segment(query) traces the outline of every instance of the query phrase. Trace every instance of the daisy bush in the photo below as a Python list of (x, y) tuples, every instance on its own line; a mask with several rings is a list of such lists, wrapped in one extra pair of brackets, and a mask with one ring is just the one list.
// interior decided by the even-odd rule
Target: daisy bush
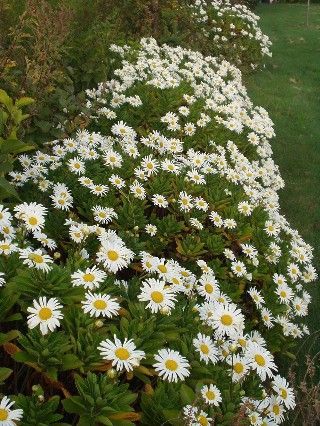
[(254, 70), (267, 57), (272, 55), (270, 48), (271, 42), (267, 35), (264, 34), (259, 26), (259, 21), (260, 17), (254, 13), (244, 4), (236, 4), (229, 0), (196, 0), (189, 5), (195, 19), (199, 26), (202, 33), (208, 40), (208, 50), (239, 65), (244, 65), (249, 66)]
[[(18, 385), (8, 385), (9, 393), (21, 393), (14, 397), (16, 410), (12, 411), (7, 398), (0, 403), (0, 421), (23, 417), (20, 424), (56, 423), (87, 425), (129, 425), (135, 422), (145, 425), (228, 425), (241, 418), (245, 425), (279, 425), (295, 405), (293, 389), (278, 370), (278, 357), (294, 358), (293, 350), (297, 340), (309, 332), (304, 323), (310, 301), (308, 286), (317, 277), (312, 263), (312, 249), (289, 224), (279, 210), (278, 193), (284, 184), (272, 156), (270, 140), (274, 135), (273, 124), (265, 110), (252, 104), (242, 83), (240, 71), (228, 62), (178, 47), (162, 46), (149, 37), (136, 46), (111, 46), (114, 68), (112, 78), (87, 91), (88, 129), (80, 130), (70, 138), (51, 141), (39, 152), (19, 157), (20, 166), (9, 174), (21, 197), (20, 204), (0, 210), (1, 296), (4, 331), (1, 336), (8, 369), (16, 362)], [(12, 320), (17, 324), (19, 332), (11, 329)]]

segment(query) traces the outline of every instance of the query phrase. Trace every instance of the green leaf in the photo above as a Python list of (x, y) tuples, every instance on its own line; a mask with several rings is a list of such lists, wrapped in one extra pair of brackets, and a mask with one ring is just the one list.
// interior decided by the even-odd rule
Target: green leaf
[(179, 410), (172, 409), (168, 409), (166, 410), (162, 410), (163, 415), (168, 422), (172, 425), (177, 425), (179, 424), (179, 420), (180, 412)]
[(62, 404), (65, 410), (69, 413), (80, 414), (85, 412), (86, 411), (86, 407), (82, 404), (82, 398), (78, 396), (76, 396), (62, 400)]
[(102, 424), (108, 426), (113, 426), (113, 422), (106, 417), (102, 416), (98, 416), (97, 418), (96, 416), (96, 420)]
[(5, 367), (0, 367), (0, 383), (2, 383), (10, 376), (13, 371), (13, 370), (10, 369)]
[(13, 105), (13, 101), (12, 100), (9, 96), (4, 90), (0, 89), (0, 103), (4, 104), (7, 108), (9, 110), (11, 109)]
[(62, 362), (62, 371), (63, 371), (80, 368), (83, 364), (83, 363), (76, 355), (72, 354), (67, 354), (63, 356), (61, 360)]
[(1, 200), (10, 196), (14, 197), (19, 200), (20, 200), (20, 198), (14, 187), (7, 181), (4, 177), (0, 176), (0, 200)]
[(30, 356), (27, 352), (21, 351), (20, 352), (16, 352), (16, 353), (12, 355), (13, 359), (19, 362), (25, 363), (30, 362), (34, 361), (33, 360), (32, 356)]
[(31, 145), (29, 145), (23, 142), (16, 139), (7, 139), (0, 147), (0, 154), (16, 154), (31, 150), (35, 148), (35, 146)]
[(0, 345), (2, 345), (20, 336), (20, 332), (17, 330), (10, 330), (9, 332), (5, 333), (0, 333)]
[(20, 108), (31, 104), (35, 102), (35, 100), (33, 98), (29, 97), (21, 97), (20, 99), (16, 100), (15, 105)]
[(194, 402), (195, 398), (195, 394), (193, 390), (188, 386), (184, 384), (182, 384), (180, 389), (180, 393), (181, 399), (184, 405), (190, 405)]

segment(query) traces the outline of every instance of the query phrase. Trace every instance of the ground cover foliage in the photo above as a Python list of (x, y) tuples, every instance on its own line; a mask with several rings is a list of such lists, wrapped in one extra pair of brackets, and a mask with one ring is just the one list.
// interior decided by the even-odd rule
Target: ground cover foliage
[[(27, 128), (21, 124), (30, 118), (22, 112), (33, 102), (29, 97), (12, 98), (2, 91), (3, 145), (13, 142), (16, 149), (7, 153), (12, 164), (1, 188), (1, 314), (3, 326), (0, 336), (4, 363), (0, 371), (6, 395), (0, 402), (0, 420), (3, 424), (110, 425), (152, 424), (195, 425), (263, 424), (270, 425), (282, 423), (295, 405), (294, 391), (278, 370), (278, 360), (293, 360), (296, 342), (309, 333), (304, 321), (311, 298), (307, 290), (317, 276), (312, 263), (312, 249), (289, 224), (279, 209), (278, 191), (285, 185), (273, 160), (270, 142), (274, 135), (273, 123), (264, 109), (253, 104), (247, 94), (238, 65), (241, 51), (245, 52), (242, 61), (252, 68), (253, 56), (247, 64), (249, 48), (235, 50), (227, 62), (225, 44), (246, 45), (246, 34), (240, 30), (203, 53), (144, 37), (139, 43), (129, 34), (120, 33), (126, 45), (109, 37), (105, 46), (104, 79), (99, 83), (88, 73), (87, 90), (78, 93), (75, 108), (56, 120), (63, 137), (45, 142), (30, 154), (17, 155), (34, 147), (19, 141), (37, 132), (36, 117)], [(256, 18), (246, 9), (215, 2), (207, 6), (228, 14), (228, 21), (238, 9), (254, 20), (253, 26), (258, 33), (257, 50), (270, 45), (265, 37), (262, 47)], [(86, 87), (82, 74), (76, 66), (71, 78), (73, 87)], [(203, 33), (204, 21), (194, 20), (199, 35)], [(66, 5), (40, 3), (49, 9)], [(184, 4), (185, 13), (196, 13), (188, 4)], [(232, 30), (229, 20), (225, 32)]]
[[(201, 6), (210, 14), (207, 22), (199, 21), (198, 9), (203, 2), (190, 2), (186, 0), (120, 0), (116, 2), (112, 0), (94, 0), (89, 3), (82, 0), (4, 0), (0, 6), (0, 16), (3, 23), (0, 30), (0, 85), (13, 99), (31, 95), (37, 101), (30, 110), (31, 116), (24, 127), (29, 138), (40, 143), (51, 137), (61, 137), (66, 129), (69, 133), (83, 124), (76, 119), (84, 101), (83, 90), (96, 85), (110, 76), (110, 67), (108, 49), (109, 45), (115, 42), (139, 41), (141, 37), (154, 36), (159, 42), (199, 50), (203, 53), (217, 55), (222, 54), (225, 59), (237, 59), (237, 64), (244, 69), (250, 69), (261, 64), (264, 57), (261, 36), (255, 23), (256, 19), (249, 10), (243, 6), (233, 6), (228, 2), (208, 2), (207, 7)], [(206, 36), (215, 29), (219, 41)], [(230, 32), (230, 24), (235, 27)]]

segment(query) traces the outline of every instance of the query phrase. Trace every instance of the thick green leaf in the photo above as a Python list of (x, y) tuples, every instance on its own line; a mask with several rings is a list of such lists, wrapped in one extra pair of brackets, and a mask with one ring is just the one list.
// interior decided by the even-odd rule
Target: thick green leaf
[(9, 96), (4, 90), (0, 89), (0, 103), (5, 105), (9, 111), (11, 109), (13, 105), (13, 101), (12, 100)]
[(68, 413), (81, 414), (85, 412), (86, 411), (86, 407), (82, 404), (82, 398), (78, 396), (73, 396), (75, 397), (68, 398), (63, 400), (62, 403), (64, 408)]
[(0, 200), (10, 196), (17, 198), (19, 201), (20, 199), (20, 198), (14, 187), (7, 181), (4, 177), (0, 176)]
[(195, 394), (193, 390), (188, 386), (184, 384), (182, 384), (180, 390), (181, 399), (184, 405), (190, 405), (194, 402), (195, 398)]
[(62, 371), (70, 370), (72, 369), (76, 369), (82, 366), (83, 364), (83, 363), (76, 355), (72, 354), (67, 354), (63, 356), (61, 360), (62, 362)]
[(21, 97), (20, 99), (16, 100), (15, 105), (20, 108), (31, 104), (35, 102), (35, 100), (33, 98), (29, 97)]
[(21, 351), (19, 352), (17, 352), (12, 356), (16, 361), (24, 363), (28, 362), (32, 362), (33, 360), (32, 356), (27, 353), (28, 352)]
[(0, 383), (4, 382), (11, 374), (14, 371), (10, 369), (5, 367), (0, 367)]
[(9, 332), (5, 333), (0, 333), (0, 345), (2, 345), (9, 342), (14, 339), (20, 336), (20, 332), (17, 330), (10, 330)]
[(0, 154), (8, 154), (8, 153), (12, 154), (16, 154), (31, 150), (35, 148), (33, 145), (29, 145), (23, 142), (16, 139), (7, 139), (0, 147)]

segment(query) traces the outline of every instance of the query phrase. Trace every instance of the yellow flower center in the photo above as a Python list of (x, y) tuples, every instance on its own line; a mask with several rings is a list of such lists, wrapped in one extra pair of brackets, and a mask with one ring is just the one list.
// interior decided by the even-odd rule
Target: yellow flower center
[(10, 249), (10, 245), (8, 244), (1, 244), (0, 247), (1, 250), (9, 250)]
[(213, 287), (210, 283), (206, 283), (208, 284), (205, 284), (205, 289), (208, 294), (211, 294), (213, 291)]
[(174, 277), (172, 280), (172, 283), (176, 285), (180, 284), (180, 280)]
[(30, 225), (37, 225), (38, 221), (36, 217), (30, 217), (28, 221)]
[(85, 273), (83, 276), (83, 280), (86, 282), (93, 282), (95, 278), (95, 276), (93, 274), (89, 273)]
[(221, 323), (226, 326), (228, 326), (232, 325), (233, 321), (232, 316), (228, 314), (225, 314), (221, 316)]
[(200, 347), (201, 352), (205, 354), (206, 356), (209, 352), (209, 347), (205, 344), (201, 344)]
[(65, 204), (65, 200), (63, 199), (59, 199), (58, 202), (58, 204), (63, 205)]
[(165, 362), (165, 366), (168, 370), (172, 371), (176, 371), (178, 368), (178, 363), (174, 360), (169, 359)]
[(147, 268), (151, 268), (152, 266), (151, 262), (147, 261), (146, 264)]
[(244, 368), (243, 364), (238, 362), (239, 363), (235, 363), (233, 367), (234, 370), (237, 374), (241, 374), (244, 370)]
[(282, 291), (281, 290), (280, 295), (282, 298), (286, 298), (286, 292), (284, 291)]
[(272, 409), (272, 410), (275, 415), (279, 415), (280, 413), (280, 409), (279, 405), (274, 405)]
[(215, 393), (212, 391), (209, 390), (206, 392), (206, 396), (208, 400), (214, 400), (215, 398)]
[(162, 303), (164, 299), (164, 297), (162, 293), (158, 291), (153, 291), (151, 294), (151, 299), (156, 303)]
[(130, 355), (129, 351), (125, 348), (121, 347), (121, 348), (116, 349), (115, 354), (117, 357), (119, 359), (123, 361), (127, 360), (128, 359)]
[(1, 212), (0, 215), (0, 220), (3, 219), (4, 216)]
[(108, 258), (112, 261), (114, 261), (118, 260), (119, 256), (117, 252), (113, 250), (109, 250), (107, 253)]
[(39, 318), (44, 321), (50, 319), (52, 316), (52, 310), (50, 308), (44, 307), (42, 308), (41, 308), (38, 314)]
[(38, 254), (31, 253), (28, 257), (29, 257), (29, 259), (33, 261), (35, 263), (39, 264), (44, 262), (43, 256), (42, 256)]
[(7, 227), (3, 227), (2, 232), (6, 234), (9, 234), (10, 233), (10, 229), (6, 226)]
[(286, 390), (283, 388), (282, 388), (280, 393), (282, 398), (285, 399), (286, 399), (288, 395)]
[(93, 301), (93, 305), (96, 309), (101, 310), (103, 310), (107, 308), (107, 304), (104, 300), (100, 299)]
[(7, 410), (2, 408), (0, 408), (0, 421), (4, 421), (7, 420), (9, 415)]
[(160, 272), (165, 273), (167, 272), (167, 268), (164, 264), (160, 264), (159, 266), (158, 264), (158, 268)]
[(256, 354), (254, 357), (254, 358), (256, 362), (259, 366), (264, 367), (266, 364), (265, 358), (261, 355), (260, 354)]
[(246, 340), (241, 338), (237, 340), (239, 341), (237, 342), (241, 345), (239, 346), (245, 347), (246, 345)]
[(147, 163), (146, 167), (150, 170), (154, 168), (152, 167), (154, 167), (152, 163)]
[(207, 419), (207, 418), (202, 415), (201, 414), (198, 418), (198, 422), (199, 422), (201, 426), (208, 426), (209, 424), (208, 420)]

